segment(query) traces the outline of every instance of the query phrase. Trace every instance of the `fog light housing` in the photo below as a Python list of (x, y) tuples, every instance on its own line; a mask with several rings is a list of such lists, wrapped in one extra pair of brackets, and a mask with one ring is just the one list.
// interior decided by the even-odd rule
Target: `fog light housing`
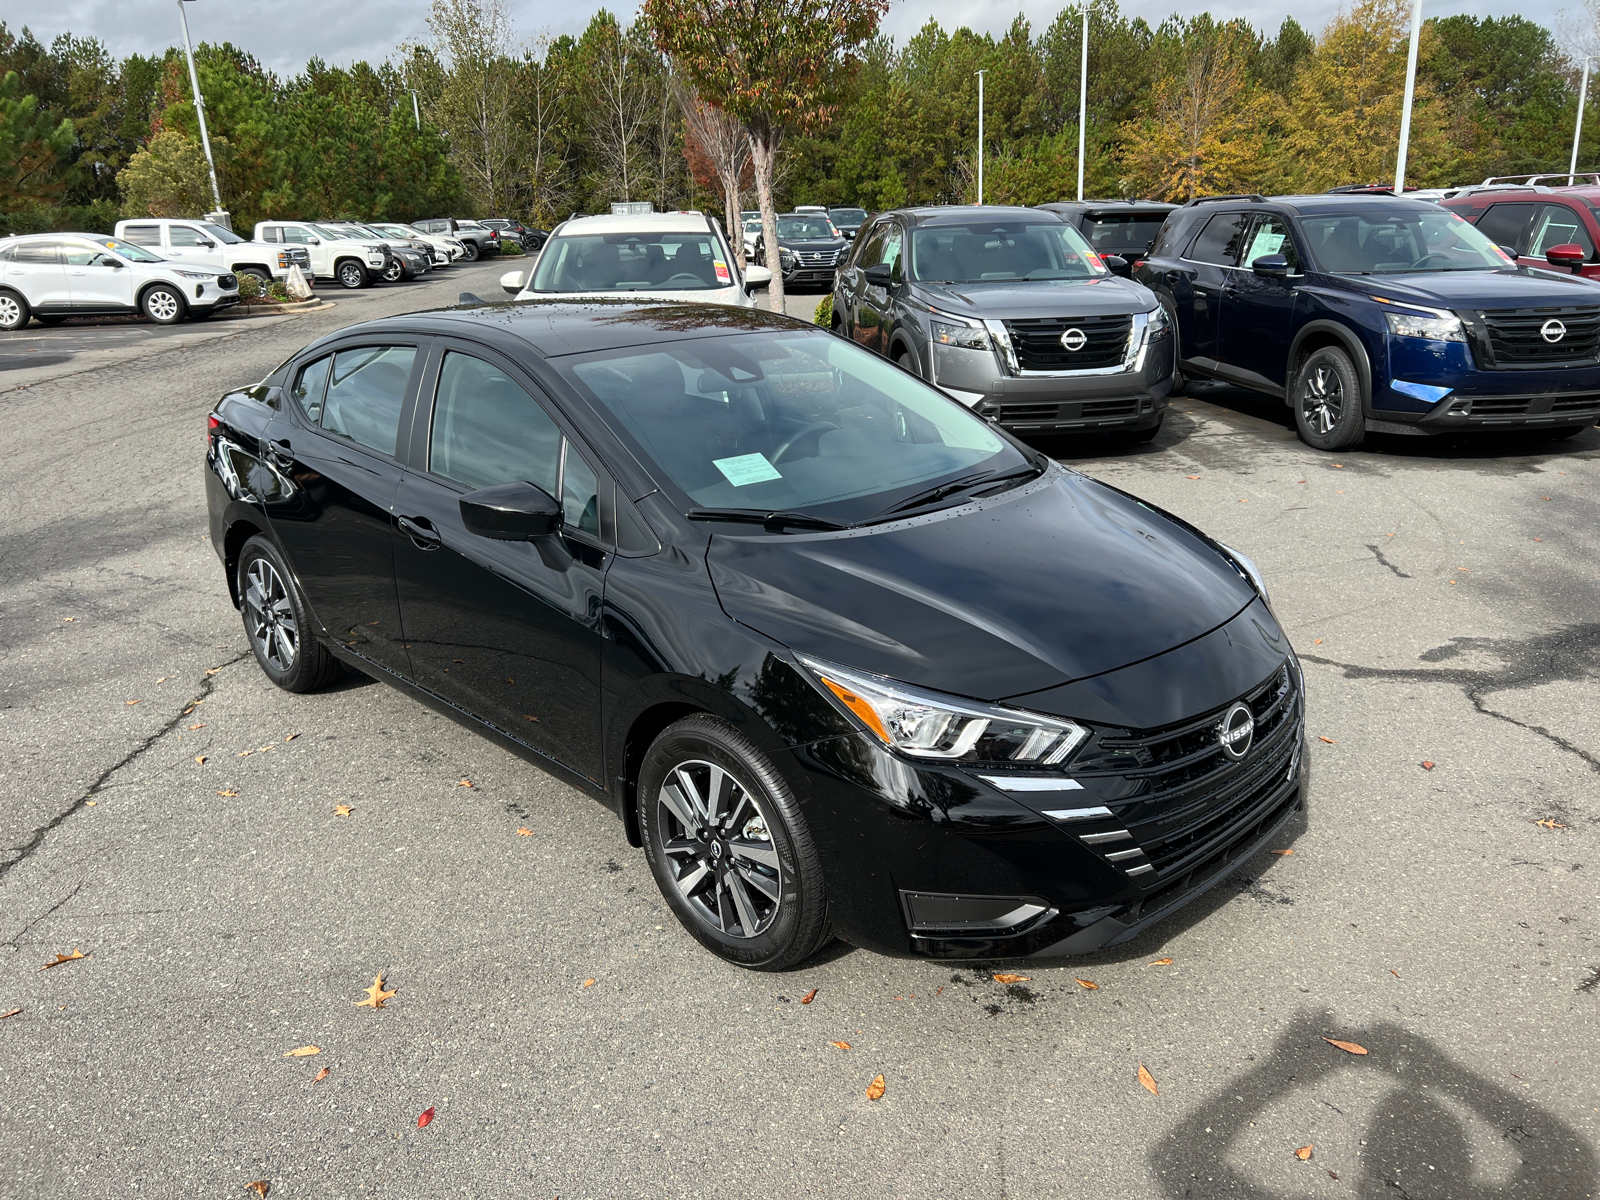
[(902, 890), (900, 894), (907, 924), (913, 936), (929, 937), (946, 936), (986, 936), (1018, 934), (1052, 916), (1055, 911), (1048, 902), (1038, 897), (927, 893)]

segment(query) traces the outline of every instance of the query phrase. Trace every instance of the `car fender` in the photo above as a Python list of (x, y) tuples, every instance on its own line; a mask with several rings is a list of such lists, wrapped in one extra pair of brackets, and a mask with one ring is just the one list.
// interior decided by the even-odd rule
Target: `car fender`
[(1363, 410), (1370, 410), (1373, 392), (1373, 375), (1370, 355), (1364, 341), (1359, 334), (1344, 323), (1330, 317), (1319, 317), (1306, 322), (1295, 332), (1287, 360), (1289, 367), (1285, 381), (1284, 405), (1292, 407), (1294, 391), (1294, 375), (1298, 367), (1303, 346), (1312, 338), (1332, 336), (1351, 355), (1362, 384)]
[(886, 357), (895, 363), (902, 352), (909, 355), (912, 372), (922, 378), (926, 378), (919, 350), (908, 333), (904, 322), (897, 322), (889, 340)]

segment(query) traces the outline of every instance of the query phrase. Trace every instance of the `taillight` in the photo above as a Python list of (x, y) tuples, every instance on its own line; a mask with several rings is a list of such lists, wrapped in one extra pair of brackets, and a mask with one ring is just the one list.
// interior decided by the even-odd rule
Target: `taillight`
[(212, 449), (214, 444), (213, 437), (214, 432), (220, 425), (219, 419), (214, 416), (208, 416), (207, 420), (206, 443), (208, 450)]

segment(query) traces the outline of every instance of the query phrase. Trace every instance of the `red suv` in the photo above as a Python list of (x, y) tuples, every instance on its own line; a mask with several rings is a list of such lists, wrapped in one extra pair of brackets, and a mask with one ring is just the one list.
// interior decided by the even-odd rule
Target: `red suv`
[(1462, 216), (1504, 249), (1514, 251), (1520, 266), (1564, 269), (1589, 278), (1600, 279), (1600, 258), (1595, 249), (1600, 240), (1600, 222), (1595, 211), (1600, 202), (1600, 186), (1553, 189), (1530, 187), (1523, 189), (1473, 189), (1441, 202), (1444, 207)]

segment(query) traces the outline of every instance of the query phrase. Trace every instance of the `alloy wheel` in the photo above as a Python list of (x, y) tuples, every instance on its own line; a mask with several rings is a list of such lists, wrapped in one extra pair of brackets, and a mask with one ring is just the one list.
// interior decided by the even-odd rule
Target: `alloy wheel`
[(1308, 426), (1319, 434), (1326, 435), (1337, 425), (1344, 412), (1345, 404), (1343, 384), (1338, 373), (1328, 365), (1318, 364), (1305, 379), (1302, 391), (1301, 406)]
[(261, 658), (282, 674), (293, 668), (299, 651), (299, 634), (294, 612), (282, 579), (271, 563), (266, 558), (257, 558), (247, 567), (244, 600), (248, 632)]
[(657, 825), (662, 853), (679, 893), (701, 921), (724, 936), (748, 940), (770, 928), (782, 902), (782, 883), (778, 856), (767, 819), (752, 790), (721, 766), (702, 760), (686, 760), (667, 773), (657, 797)]
[(384, 281), (392, 283), (399, 281), (402, 275), (403, 269), (399, 260), (395, 260), (383, 273), (382, 277)]
[(0, 328), (10, 329), (20, 326), (22, 319), (22, 311), (20, 305), (14, 297), (9, 295), (0, 295)]
[(346, 263), (339, 270), (340, 283), (347, 288), (353, 289), (360, 287), (363, 281), (361, 267), (354, 263)]
[(179, 313), (179, 301), (173, 293), (164, 289), (157, 289), (149, 294), (146, 300), (146, 312), (151, 319), (163, 323), (170, 322), (176, 319)]

